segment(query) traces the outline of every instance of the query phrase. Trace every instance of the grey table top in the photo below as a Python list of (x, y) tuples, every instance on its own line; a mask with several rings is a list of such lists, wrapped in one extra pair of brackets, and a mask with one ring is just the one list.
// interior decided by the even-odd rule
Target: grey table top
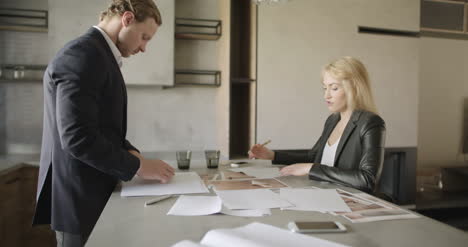
[[(120, 197), (120, 190), (118, 187), (112, 195), (94, 230), (89, 239), (87, 246), (170, 246), (182, 240), (186, 239), (199, 242), (207, 231), (217, 228), (232, 228), (242, 226), (255, 221), (260, 222), (287, 229), (286, 225), (290, 221), (298, 220), (307, 221), (333, 220), (342, 222), (348, 227), (348, 233), (329, 233), (313, 234), (313, 236), (352, 246), (465, 246), (468, 241), (468, 234), (455, 228), (423, 216), (421, 218), (363, 223), (352, 223), (341, 217), (317, 212), (312, 212), (272, 209), (272, 215), (263, 217), (238, 217), (219, 214), (206, 216), (174, 216), (166, 215), (169, 210), (178, 198), (171, 198), (148, 207), (144, 207), (144, 203), (150, 197)], [(335, 188), (336, 186), (330, 184), (311, 181), (306, 177), (282, 177), (281, 180), (292, 187), (314, 186)], [(203, 168), (203, 160), (192, 161), (193, 166), (190, 170), (202, 173), (211, 173), (220, 171)], [(171, 157), (166, 157), (169, 163), (174, 163), (169, 161)], [(221, 170), (229, 166), (220, 166)], [(260, 161), (254, 161), (258, 166)], [(223, 164), (229, 164), (226, 160)]]

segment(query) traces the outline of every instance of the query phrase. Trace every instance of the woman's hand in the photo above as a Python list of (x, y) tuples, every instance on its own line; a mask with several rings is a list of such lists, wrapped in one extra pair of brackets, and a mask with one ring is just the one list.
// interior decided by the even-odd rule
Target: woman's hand
[(250, 159), (255, 158), (261, 159), (272, 160), (274, 159), (274, 151), (271, 150), (267, 148), (263, 145), (260, 144), (256, 144), (249, 150), (248, 154)]
[(293, 164), (282, 168), (280, 171), (280, 173), (284, 176), (290, 175), (297, 176), (302, 176), (307, 175), (314, 164), (312, 163), (296, 163), (298, 164)]

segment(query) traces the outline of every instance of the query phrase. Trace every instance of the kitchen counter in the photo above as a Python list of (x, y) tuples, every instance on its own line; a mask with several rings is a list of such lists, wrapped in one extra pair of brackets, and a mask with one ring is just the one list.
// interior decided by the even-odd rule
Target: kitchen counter
[(40, 154), (4, 154), (0, 155), (0, 175), (8, 172), (17, 167), (15, 166), (26, 165), (39, 166), (39, 164)]
[[(7, 170), (9, 170), (17, 165), (26, 164), (28, 165), (39, 166), (40, 154), (0, 154), (0, 174)], [(177, 166), (176, 162), (175, 151), (161, 151), (157, 152), (142, 152), (142, 154), (145, 158), (152, 159), (159, 159), (163, 160), (171, 165), (175, 167)], [(192, 151), (192, 160), (200, 161), (205, 160), (204, 153), (203, 151)], [(221, 163), (228, 158), (221, 157)], [(197, 164), (203, 164), (201, 163), (194, 163)]]

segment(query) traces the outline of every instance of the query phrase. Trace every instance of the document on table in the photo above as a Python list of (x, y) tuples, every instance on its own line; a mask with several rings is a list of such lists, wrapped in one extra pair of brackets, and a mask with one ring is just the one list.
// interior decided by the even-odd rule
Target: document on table
[(280, 177), (281, 173), (279, 172), (279, 168), (271, 167), (245, 167), (241, 168), (236, 168), (228, 169), (235, 172), (242, 172), (247, 175), (250, 176), (257, 178), (271, 178)]
[(222, 207), (222, 203), (221, 199), (217, 196), (191, 196), (181, 195), (178, 199), (174, 204), (167, 214), (170, 215), (186, 216), (209, 215), (218, 213), (222, 213), (228, 215), (234, 216), (249, 217), (259, 217), (267, 215), (271, 215), (271, 211), (268, 209), (244, 210), (232, 210)]
[(255, 222), (241, 227), (230, 229), (214, 229), (207, 232), (199, 244), (191, 241), (185, 240), (175, 244), (173, 247), (210, 247), (215, 246), (232, 247), (236, 247), (240, 246), (245, 247), (281, 247), (285, 246), (306, 247), (314, 246), (329, 247), (345, 247), (345, 245), (318, 238), (308, 235), (298, 233), (294, 233), (284, 229), (261, 223)]
[(167, 214), (170, 215), (191, 216), (202, 215), (208, 215), (217, 213), (221, 211), (222, 207), (222, 203), (221, 199), (217, 196), (189, 196), (181, 195), (178, 199), (174, 204)]
[(232, 216), (249, 217), (261, 217), (271, 215), (271, 210), (269, 209), (254, 209), (236, 210), (232, 210), (225, 207), (222, 207), (221, 212), (223, 214)]
[(165, 184), (160, 183), (154, 180), (145, 180), (138, 177), (134, 177), (131, 181), (122, 183), (121, 197), (134, 196), (152, 196), (174, 194), (206, 193), (210, 193), (209, 192), (199, 175), (195, 172), (182, 172), (178, 173), (176, 172), (174, 176), (169, 183)]
[(335, 189), (312, 189), (290, 188), (280, 188), (280, 197), (285, 200), (286, 200), (295, 205), (295, 207), (284, 208), (286, 209), (295, 210), (310, 211), (329, 212), (333, 211), (346, 212), (352, 212), (348, 206), (339, 195)]
[(340, 215), (354, 223), (369, 222), (386, 220), (405, 219), (418, 218), (419, 216), (408, 211), (400, 208), (387, 202), (365, 193), (350, 193), (342, 191), (339, 191), (342, 197), (350, 206), (352, 212), (335, 212), (336, 215)]
[(216, 191), (216, 193), (222, 200), (224, 205), (229, 209), (256, 209), (279, 208), (290, 207), (294, 205), (285, 200), (281, 199), (279, 195), (275, 193), (268, 189), (256, 189), (254, 190), (232, 190)]

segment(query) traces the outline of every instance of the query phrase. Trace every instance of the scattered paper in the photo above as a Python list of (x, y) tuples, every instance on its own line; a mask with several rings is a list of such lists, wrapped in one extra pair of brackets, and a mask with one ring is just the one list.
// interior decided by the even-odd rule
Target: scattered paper
[(289, 207), (294, 206), (290, 203), (280, 198), (280, 196), (268, 189), (259, 189), (255, 190), (234, 190), (216, 191), (217, 195), (222, 199), (223, 203), (227, 208), (232, 209), (259, 209), (276, 208)]
[(196, 172), (176, 172), (174, 176), (169, 183), (165, 184), (160, 183), (154, 180), (145, 180), (138, 177), (134, 177), (131, 181), (122, 183), (121, 197), (136, 196), (152, 196), (174, 194), (208, 193), (209, 192), (205, 185), (197, 174)]
[(227, 180), (244, 179), (249, 179), (254, 178), (256, 177), (246, 175), (244, 172), (238, 172), (230, 171), (226, 170), (221, 172), (222, 176), (222, 180)]
[(280, 188), (280, 197), (285, 200), (286, 200), (295, 205), (294, 207), (285, 208), (291, 210), (311, 211), (328, 212), (332, 211), (351, 212), (350, 208), (347, 205), (339, 195), (335, 189), (312, 189), (290, 188)]
[(249, 217), (261, 217), (271, 215), (271, 210), (269, 209), (252, 209), (236, 210), (232, 210), (225, 207), (223, 207), (221, 211), (223, 214), (232, 216)]
[(217, 196), (189, 196), (181, 195), (178, 199), (174, 204), (167, 214), (170, 215), (188, 216), (207, 215), (214, 214), (220, 212), (222, 207), (222, 203), (221, 199)]
[(265, 224), (255, 222), (244, 226), (231, 229), (217, 229), (211, 230), (205, 234), (199, 245), (193, 242), (184, 240), (172, 246), (175, 247), (212, 247), (216, 246), (231, 247), (236, 247), (240, 246), (245, 247), (282, 247), (286, 246), (305, 247), (315, 246), (328, 247), (344, 247), (345, 245), (318, 238), (308, 235), (298, 233), (294, 233), (284, 229)]
[(245, 167), (241, 168), (236, 168), (228, 169), (235, 172), (242, 172), (247, 175), (250, 176), (257, 178), (271, 178), (280, 177), (281, 173), (279, 172), (279, 168), (273, 167)]
[(214, 186), (215, 189), (220, 191), (223, 190), (245, 190), (264, 189), (265, 187), (270, 188), (284, 188), (288, 186), (278, 180), (274, 179), (246, 179), (244, 180), (225, 180), (211, 181), (209, 184)]
[(268, 209), (262, 209), (240, 210), (232, 210), (222, 206), (222, 200), (217, 196), (186, 196), (182, 195), (174, 204), (167, 214), (170, 215), (186, 216), (190, 216), (209, 215), (219, 213), (232, 216), (249, 217), (260, 217), (268, 215), (271, 215), (271, 211)]
[(174, 247), (210, 247), (208, 246), (199, 244), (189, 240), (185, 240), (181, 241), (171, 246)]

